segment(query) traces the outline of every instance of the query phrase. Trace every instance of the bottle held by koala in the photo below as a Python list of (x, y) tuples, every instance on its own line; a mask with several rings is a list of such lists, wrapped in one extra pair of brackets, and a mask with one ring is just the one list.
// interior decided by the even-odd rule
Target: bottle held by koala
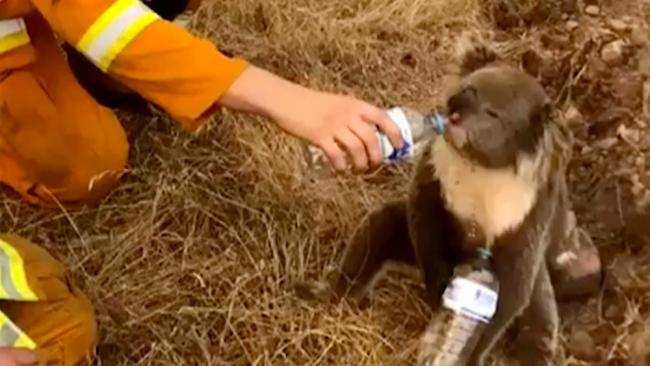
[[(387, 164), (391, 164), (406, 160), (412, 157), (416, 152), (431, 136), (444, 134), (447, 124), (446, 118), (441, 114), (436, 112), (426, 115), (409, 108), (403, 107), (393, 107), (386, 110), (387, 114), (399, 129), (401, 133), (403, 143), (401, 148), (395, 149), (392, 145), (388, 137), (378, 129), (376, 133), (384, 162)], [(323, 172), (328, 171), (327, 157), (318, 149), (312, 146), (306, 146), (306, 156), (307, 164), (312, 172), (317, 171)]]
[(498, 281), (492, 270), (490, 261), (491, 253), (487, 248), (480, 248), (476, 259), (468, 265), (464, 264), (457, 267), (454, 275), (442, 297), (442, 308), (439, 315), (433, 319), (425, 333), (420, 351), (420, 366), (462, 366), (466, 365), (472, 352), (485, 328), (492, 318), (496, 310), (499, 286)]

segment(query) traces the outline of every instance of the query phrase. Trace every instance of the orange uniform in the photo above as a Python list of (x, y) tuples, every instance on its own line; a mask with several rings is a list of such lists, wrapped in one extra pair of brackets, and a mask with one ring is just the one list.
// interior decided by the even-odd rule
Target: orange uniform
[(98, 202), (115, 186), (126, 167), (129, 146), (121, 125), (112, 111), (98, 104), (74, 77), (59, 45), (61, 41), (71, 45), (105, 73), (165, 111), (181, 125), (189, 129), (195, 129), (231, 84), (248, 65), (245, 60), (225, 56), (209, 41), (196, 38), (184, 29), (160, 17), (139, 0), (0, 0), (0, 181), (10, 186), (31, 203), (50, 206), (60, 203), (67, 206)]
[(67, 275), (63, 266), (40, 247), (20, 237), (12, 235), (0, 235), (0, 347), (13, 347), (29, 349), (35, 351), (47, 366), (79, 366), (92, 358), (97, 340), (96, 318), (91, 304), (87, 297), (76, 288)]

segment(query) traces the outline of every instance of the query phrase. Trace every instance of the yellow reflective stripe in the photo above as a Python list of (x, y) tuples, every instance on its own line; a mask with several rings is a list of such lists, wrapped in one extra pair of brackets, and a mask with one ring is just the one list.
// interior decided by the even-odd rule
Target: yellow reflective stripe
[(25, 348), (33, 350), (37, 347), (34, 341), (30, 338), (25, 333), (21, 331), (20, 335), (14, 345), (15, 348)]
[(111, 63), (132, 40), (147, 26), (159, 18), (157, 14), (153, 12), (148, 12), (132, 23), (109, 48), (100, 61), (100, 65), (106, 65), (104, 71), (107, 70)]
[(105, 73), (108, 69), (112, 62), (121, 52), (144, 28), (160, 18), (159, 16), (139, 0), (117, 0), (101, 15), (92, 24), (77, 44), (76, 48), (87, 57)]
[(28, 284), (23, 261), (19, 254), (11, 245), (0, 239), (0, 299), (6, 299), (26, 301), (37, 301), (37, 297)]
[(5, 52), (29, 43), (30, 39), (24, 22), (22, 18), (18, 18), (14, 19), (0, 20), (0, 53)]
[(35, 342), (17, 326), (7, 317), (4, 313), (0, 312), (0, 347), (23, 348), (31, 349), (32, 350), (36, 348)]

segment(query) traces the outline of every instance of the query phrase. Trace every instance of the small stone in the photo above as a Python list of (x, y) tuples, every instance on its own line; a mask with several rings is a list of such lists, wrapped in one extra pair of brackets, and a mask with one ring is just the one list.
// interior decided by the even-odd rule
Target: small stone
[(634, 143), (638, 143), (638, 142), (640, 138), (640, 134), (638, 130), (633, 128), (629, 128), (627, 127), (623, 124), (621, 124), (617, 130), (617, 135), (623, 139), (629, 142)]
[(606, 318), (612, 320), (618, 318), (619, 318), (623, 315), (621, 311), (619, 306), (613, 304), (609, 306), (608, 306), (604, 314)]
[(572, 354), (576, 357), (583, 360), (592, 360), (598, 357), (598, 352), (594, 341), (590, 334), (585, 331), (580, 330), (574, 332), (571, 336), (569, 344), (569, 349)]
[(571, 105), (566, 111), (564, 116), (566, 123), (570, 126), (574, 126), (582, 124), (584, 121), (583, 117), (580, 111), (573, 105)]
[(645, 166), (645, 157), (642, 155), (636, 157), (634, 162), (635, 166), (641, 168)]
[(581, 155), (585, 156), (586, 155), (590, 154), (593, 150), (594, 149), (587, 145), (586, 145), (582, 147), (581, 151)]
[(606, 150), (611, 148), (618, 144), (618, 140), (616, 137), (610, 137), (606, 138), (596, 142), (594, 145), (600, 149)]
[(634, 27), (636, 28), (633, 28), (630, 34), (630, 40), (633, 45), (638, 46), (643, 46), (648, 44), (650, 35), (648, 33), (648, 29), (643, 28), (639, 27)]
[(566, 22), (566, 27), (568, 31), (572, 31), (577, 28), (578, 28), (579, 24), (577, 21), (573, 20), (570, 20)]
[(624, 44), (622, 40), (616, 40), (605, 45), (601, 51), (601, 58), (607, 65), (612, 66), (616, 66), (620, 65), (623, 61), (623, 48)]
[(626, 31), (629, 27), (627, 23), (621, 20), (617, 19), (612, 19), (608, 21), (608, 23), (609, 27), (613, 30), (618, 32), (622, 32)]
[(600, 14), (600, 9), (598, 6), (594, 5), (588, 5), (585, 9), (585, 13), (592, 16), (596, 16)]

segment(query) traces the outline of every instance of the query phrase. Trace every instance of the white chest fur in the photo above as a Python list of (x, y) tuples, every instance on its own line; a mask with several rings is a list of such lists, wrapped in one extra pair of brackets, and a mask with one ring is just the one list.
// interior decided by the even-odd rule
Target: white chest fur
[(442, 138), (437, 138), (434, 143), (431, 158), (442, 187), (442, 193), (448, 210), (463, 220), (472, 220), (480, 227), (488, 241), (487, 245), (491, 245), (494, 239), (507, 231), (520, 225), (535, 203), (537, 194), (537, 187), (532, 170), (534, 166), (533, 162), (525, 162), (517, 174), (511, 169), (487, 169), (465, 159)]

